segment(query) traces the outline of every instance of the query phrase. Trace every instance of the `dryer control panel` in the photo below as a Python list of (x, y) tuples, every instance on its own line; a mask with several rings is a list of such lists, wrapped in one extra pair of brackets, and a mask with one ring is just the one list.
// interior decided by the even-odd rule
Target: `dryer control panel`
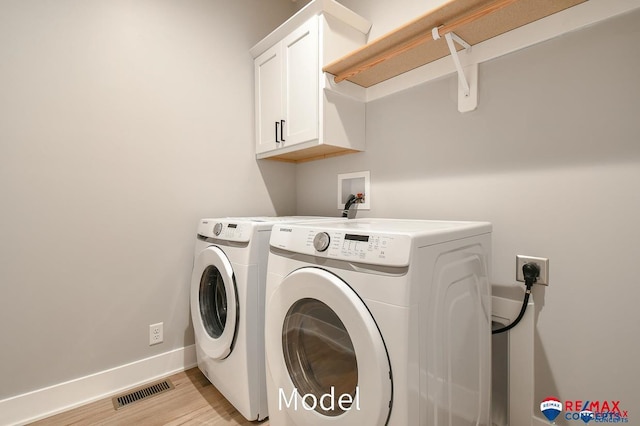
[(273, 229), (270, 242), (272, 246), (289, 251), (347, 261), (379, 265), (394, 266), (408, 266), (411, 248), (411, 239), (408, 235), (398, 234), (388, 234), (375, 232), (367, 233), (354, 233), (324, 229), (313, 229), (282, 225), (276, 225)]
[(212, 221), (208, 220), (202, 220), (199, 225), (198, 230), (198, 234), (204, 237), (224, 240), (228, 241), (245, 242), (249, 242), (252, 230), (251, 228), (251, 224), (247, 223), (236, 222), (221, 220), (216, 220)]

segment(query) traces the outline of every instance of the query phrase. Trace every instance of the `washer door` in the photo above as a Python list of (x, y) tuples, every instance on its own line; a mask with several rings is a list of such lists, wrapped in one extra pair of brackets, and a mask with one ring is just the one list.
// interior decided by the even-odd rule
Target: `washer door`
[(197, 255), (194, 265), (191, 284), (191, 309), (195, 335), (197, 343), (208, 356), (215, 359), (225, 359), (231, 352), (236, 339), (239, 312), (237, 290), (232, 267), (224, 252), (217, 247), (211, 245)]
[(274, 383), (270, 384), (278, 398), (278, 408), (286, 411), (296, 424), (313, 425), (325, 424), (329, 420), (351, 425), (384, 425), (387, 421), (391, 410), (392, 390), (390, 363), (383, 339), (373, 317), (361, 299), (345, 282), (325, 270), (313, 267), (305, 267), (290, 273), (277, 287), (267, 303), (265, 323), (265, 338), (267, 365)]

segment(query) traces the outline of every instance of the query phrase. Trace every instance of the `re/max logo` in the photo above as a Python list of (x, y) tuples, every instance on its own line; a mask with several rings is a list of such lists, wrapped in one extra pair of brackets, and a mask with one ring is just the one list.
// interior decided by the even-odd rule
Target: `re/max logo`
[(571, 401), (565, 401), (565, 411), (574, 411), (578, 412), (587, 410), (596, 413), (614, 413), (624, 417), (628, 417), (628, 412), (619, 409), (620, 401), (588, 401), (575, 400)]

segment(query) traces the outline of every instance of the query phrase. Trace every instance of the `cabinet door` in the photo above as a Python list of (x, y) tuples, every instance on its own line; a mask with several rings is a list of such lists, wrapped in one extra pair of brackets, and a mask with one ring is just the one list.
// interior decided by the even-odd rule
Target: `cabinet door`
[(319, 138), (319, 118), (318, 114), (319, 102), (319, 68), (318, 17), (314, 16), (282, 41), (284, 68), (284, 100), (285, 111), (284, 135), (285, 142), (281, 145), (288, 146), (312, 140)]
[[(255, 103), (256, 109), (255, 113), (256, 127), (256, 153), (261, 153), (276, 149), (281, 136), (280, 124), (284, 117), (283, 109), (282, 60), (282, 45), (279, 43), (271, 48), (255, 59), (254, 63), (255, 79)], [(276, 121), (278, 124), (276, 129)]]

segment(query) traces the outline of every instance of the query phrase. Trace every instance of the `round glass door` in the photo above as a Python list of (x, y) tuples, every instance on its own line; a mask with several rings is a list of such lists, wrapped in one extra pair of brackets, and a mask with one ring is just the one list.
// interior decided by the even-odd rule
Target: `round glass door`
[(239, 310), (236, 284), (232, 267), (223, 251), (214, 246), (210, 246), (198, 254), (194, 264), (191, 286), (191, 307), (196, 343), (210, 357), (216, 359), (225, 359), (231, 352), (236, 339)]
[(296, 424), (319, 425), (335, 420), (342, 424), (367, 425), (384, 425), (388, 419), (392, 403), (391, 367), (384, 342), (374, 319), (365, 304), (349, 285), (328, 271), (314, 267), (305, 267), (288, 274), (268, 296), (265, 319), (265, 349), (267, 369), (272, 382), (268, 384), (281, 407)]
[(287, 369), (298, 393), (315, 395), (316, 399), (332, 392), (336, 395), (350, 395), (340, 404), (325, 405), (315, 404), (315, 410), (324, 415), (337, 416), (350, 409), (356, 396), (358, 380), (358, 365), (354, 347), (348, 332), (337, 314), (327, 304), (315, 299), (307, 298), (295, 302), (285, 317), (282, 334), (283, 352)]
[(226, 324), (228, 303), (224, 280), (220, 272), (217, 267), (211, 265), (206, 267), (201, 278), (199, 292), (199, 304), (201, 319), (205, 330), (210, 337), (216, 339), (222, 335)]

